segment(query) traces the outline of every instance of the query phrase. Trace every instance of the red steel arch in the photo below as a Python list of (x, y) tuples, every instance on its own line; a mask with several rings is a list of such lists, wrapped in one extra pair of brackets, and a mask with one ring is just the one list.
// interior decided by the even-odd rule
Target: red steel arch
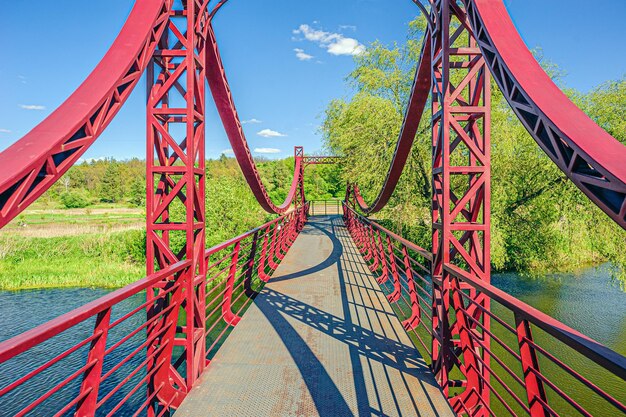
[[(273, 203), (263, 184), (249, 148), (227, 79), (225, 71), (220, 55), (214, 31), (210, 23), (207, 29), (207, 40), (209, 44), (206, 56), (206, 66), (207, 72), (206, 77), (216, 106), (237, 161), (238, 161), (247, 182), (260, 205), (268, 212), (280, 214), (287, 211), (296, 197), (300, 179), (299, 172), (303, 168), (301, 158), (296, 157), (296, 164), (293, 177), (289, 191), (284, 201), (278, 205)], [(212, 15), (223, 5), (227, 1), (223, 1), (217, 6)]]
[[(598, 126), (573, 104), (547, 76), (536, 62), (519, 36), (501, 0), (466, 0), (470, 23), (479, 34), (478, 45), (487, 58), (487, 64), (510, 104), (524, 125), (546, 153), (585, 194), (622, 227), (626, 229), (626, 165), (622, 163), (624, 146)], [(155, 48), (155, 41), (162, 33), (171, 1), (159, 0), (138, 0), (116, 40), (100, 63), (81, 86), (54, 112), (30, 132), (0, 154), (0, 162), (4, 168), (0, 174), (0, 226), (4, 225), (22, 211), (64, 174), (97, 138), (115, 115), (136, 84)], [(240, 127), (215, 42), (207, 52), (207, 60), (220, 66), (219, 73), (206, 72), (234, 150), (255, 195), (265, 209), (272, 212), (285, 212), (286, 201), (277, 206), (271, 202), (259, 178)], [(428, 54), (423, 50), (402, 129), (385, 183), (374, 202), (368, 205), (356, 191), (356, 200), (363, 211), (373, 213), (383, 208), (395, 188), (414, 138), (414, 133), (427, 98)], [(295, 174), (287, 201), (295, 196), (297, 177)], [(210, 20), (227, 1), (221, 0), (210, 14)], [(426, 38), (425, 49), (431, 43)], [(206, 26), (212, 35), (211, 24)]]
[(171, 2), (163, 0), (138, 0), (119, 34), (106, 54), (89, 76), (63, 104), (32, 130), (0, 154), (0, 211), (0, 228), (5, 225), (33, 202), (57, 181), (87, 150), (110, 123), (132, 91), (148, 64), (165, 27)]
[[(463, 0), (467, 12), (467, 23), (477, 35), (477, 43), (495, 80), (517, 116), (541, 148), (576, 186), (618, 224), (626, 230), (626, 166), (624, 162), (626, 147), (596, 124), (565, 95), (543, 70), (522, 40), (501, 0)], [(402, 129), (387, 178), (378, 196), (372, 204), (368, 205), (359, 193), (357, 186), (353, 190), (356, 201), (363, 212), (374, 213), (383, 208), (396, 185), (413, 142), (413, 124), (418, 122), (426, 102), (423, 89), (430, 80), (428, 56), (423, 50), (421, 54)], [(428, 33), (424, 42), (424, 49), (432, 42)], [(437, 21), (437, 16), (431, 16), (431, 21)]]
[(522, 40), (501, 0), (465, 0), (470, 23), (478, 35), (478, 44), (494, 77), (514, 112), (541, 148), (577, 187), (618, 224), (626, 230), (626, 147), (596, 124), (566, 96), (541, 68)]

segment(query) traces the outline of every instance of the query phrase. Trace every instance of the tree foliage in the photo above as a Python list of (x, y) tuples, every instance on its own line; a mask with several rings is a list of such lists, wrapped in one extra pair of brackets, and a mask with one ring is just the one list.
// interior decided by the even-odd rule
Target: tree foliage
[[(497, 86), (492, 84), (492, 264), (498, 270), (515, 270), (536, 273), (574, 268), (587, 264), (609, 261), (626, 266), (626, 256), (622, 251), (626, 238), (626, 234), (580, 192), (544, 154), (514, 115)], [(371, 201), (378, 193), (386, 174), (397, 140), (421, 48), (421, 41), (425, 25), (421, 18), (410, 24), (409, 40), (405, 44), (388, 47), (378, 42), (371, 44), (365, 53), (355, 58), (356, 69), (348, 75), (346, 82), (355, 90), (351, 98), (333, 100), (327, 107), (322, 128), (326, 148), (345, 158), (342, 173), (343, 181), (356, 181), (364, 195)], [(429, 104), (428, 104), (405, 169), (389, 205), (377, 215), (378, 219), (424, 246), (430, 248), (431, 141)], [(612, 135), (626, 144), (626, 78), (604, 83), (587, 93), (565, 88), (566, 93), (591, 117)], [(536, 57), (550, 76), (562, 86), (563, 70), (543, 57), (542, 50), (536, 50)]]

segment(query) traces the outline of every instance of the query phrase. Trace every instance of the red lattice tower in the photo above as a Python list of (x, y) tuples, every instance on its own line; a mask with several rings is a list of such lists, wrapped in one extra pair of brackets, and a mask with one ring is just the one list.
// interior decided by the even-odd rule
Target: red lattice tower
[[(174, 277), (169, 277), (148, 290), (147, 295), (149, 301), (162, 291), (177, 286), (165, 303), (155, 303), (148, 311), (149, 317), (164, 309), (169, 309), (162, 323), (158, 322), (148, 328), (148, 338), (155, 338), (148, 348), (159, 353), (151, 367), (156, 370), (152, 377), (150, 395), (155, 393), (161, 405), (176, 407), (205, 367), (205, 286), (206, 264), (204, 260), (205, 238), (205, 71), (207, 8), (201, 1), (190, 0), (172, 3), (169, 13), (169, 20), (148, 68), (147, 139), (147, 273), (150, 274), (182, 260), (193, 260), (190, 267)], [(183, 348), (182, 355), (173, 355), (174, 351)], [(169, 326), (168, 321), (179, 321)]]
[[(478, 332), (477, 327), (468, 321), (462, 310), (471, 311), (473, 317), (489, 329), (488, 317), (479, 309), (466, 307), (458, 291), (450, 291), (461, 285), (461, 289), (468, 292), (470, 297), (485, 309), (489, 308), (489, 299), (468, 286), (465, 288), (444, 269), (444, 265), (453, 264), (462, 267), (476, 278), (488, 283), (490, 276), (490, 76), (462, 3), (452, 0), (441, 0), (434, 3), (431, 17), (433, 22), (431, 52), (432, 77), (433, 197), (432, 203), (433, 237), (433, 368), (444, 392), (451, 397), (451, 403), (456, 412), (474, 415), (485, 415), (489, 400), (489, 394), (484, 385), (489, 375), (471, 351), (477, 352), (488, 367), (489, 361), (483, 347), (475, 346), (468, 332)], [(464, 380), (453, 380), (454, 368), (460, 369)], [(489, 346), (488, 336), (484, 332), (481, 336), (484, 348)]]

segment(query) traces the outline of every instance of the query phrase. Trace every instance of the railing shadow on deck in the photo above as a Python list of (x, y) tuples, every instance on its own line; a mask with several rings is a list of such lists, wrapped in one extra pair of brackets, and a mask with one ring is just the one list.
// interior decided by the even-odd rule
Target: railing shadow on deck
[[(344, 318), (334, 315), (275, 290), (265, 287), (262, 296), (255, 298), (255, 303), (271, 324), (292, 357), (302, 376), (320, 416), (353, 415), (340, 390), (308, 344), (286, 319), (292, 318), (348, 346), (359, 415), (385, 415), (382, 410), (371, 404), (368, 396), (365, 371), (370, 372), (366, 377), (374, 382), (375, 396), (379, 406), (383, 399), (372, 373), (372, 369), (363, 370), (363, 362), (367, 362), (371, 368), (373, 362), (396, 370), (401, 374), (404, 386), (399, 389), (407, 389), (408, 384), (407, 377), (415, 377), (423, 385), (437, 386), (433, 377), (423, 378), (431, 371), (414, 346), (400, 343), (395, 333), (396, 340), (356, 324), (367, 320), (371, 326), (371, 312), (379, 320), (397, 320), (392, 311), (374, 307), (374, 300), (370, 300), (369, 307), (348, 296), (348, 287), (362, 287), (371, 298), (373, 291), (381, 291), (372, 284), (373, 276), (367, 272), (359, 270), (359, 261), (365, 265), (356, 247), (345, 247), (338, 235), (351, 240), (339, 216), (320, 216), (306, 223), (311, 227), (303, 229), (302, 235), (323, 235), (332, 242), (332, 251), (326, 259), (314, 266), (301, 271), (274, 278), (270, 282), (278, 282), (306, 277), (330, 267), (336, 266), (341, 294), (341, 308)], [(415, 399), (411, 398), (413, 410), (401, 410), (394, 389), (389, 389), (398, 415), (420, 415)], [(350, 304), (366, 310), (362, 315), (357, 312), (354, 322)], [(388, 369), (385, 369), (386, 385), (392, 387)], [(437, 409), (429, 397), (431, 409)]]
[(306, 224), (313, 226), (313, 229), (305, 228), (299, 233), (302, 235), (326, 235), (333, 241), (333, 250), (325, 260), (312, 267), (299, 271), (277, 277), (272, 277), (270, 282), (279, 282), (306, 276), (325, 269), (337, 263), (343, 252), (343, 245), (330, 234), (317, 224), (332, 220), (332, 218), (337, 216), (320, 216), (314, 221), (309, 220)]

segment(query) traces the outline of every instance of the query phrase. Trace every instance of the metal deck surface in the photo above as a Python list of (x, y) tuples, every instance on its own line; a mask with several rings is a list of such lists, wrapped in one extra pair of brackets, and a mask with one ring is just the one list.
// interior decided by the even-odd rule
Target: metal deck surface
[(208, 368), (176, 413), (175, 417), (240, 416), (453, 416), (452, 412), (428, 368), (408, 337), (351, 239), (340, 216), (316, 216), (311, 218), (268, 284), (264, 288), (216, 355)]

